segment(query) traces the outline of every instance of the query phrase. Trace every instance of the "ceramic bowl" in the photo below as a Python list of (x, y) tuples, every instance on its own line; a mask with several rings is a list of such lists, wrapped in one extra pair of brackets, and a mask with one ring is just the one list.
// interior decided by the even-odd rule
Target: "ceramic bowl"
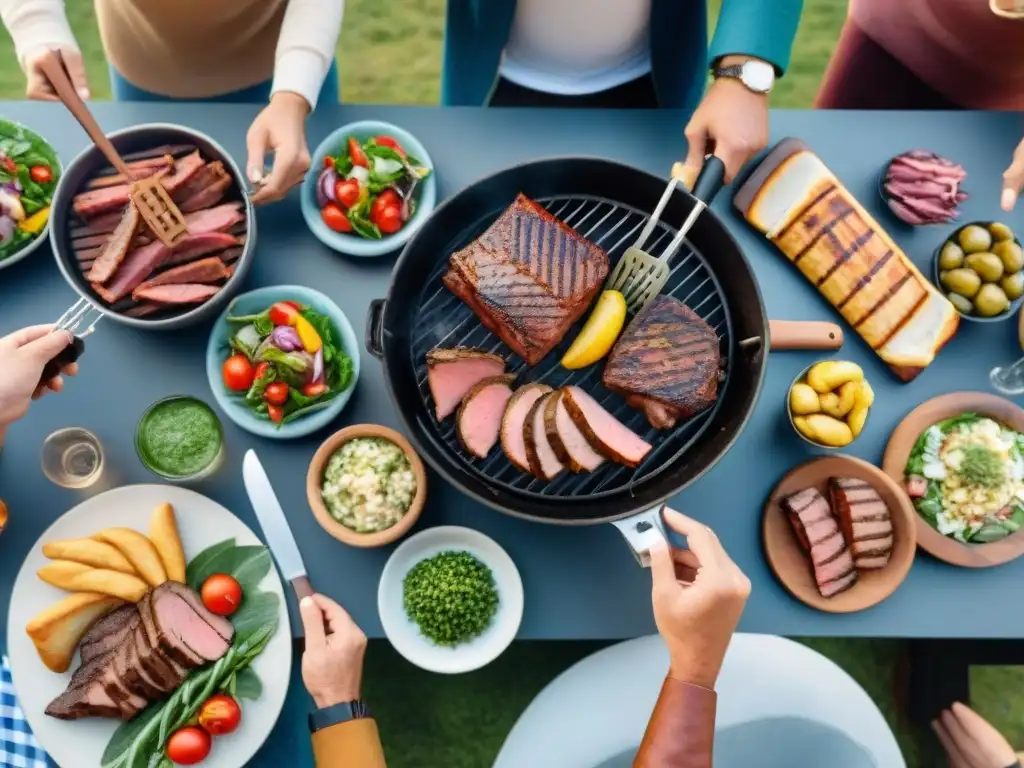
[[(425, 503), (427, 490), (427, 478), (422, 460), (406, 438), (394, 430), (380, 425), (363, 424), (350, 426), (335, 433), (322, 444), (314, 456), (308, 469), (306, 486), (308, 502), (318, 522), (331, 535), (343, 543), (362, 548), (370, 548), (388, 545), (403, 537), (413, 526), (420, 517)], [(326, 466), (331, 457), (350, 440), (367, 437), (384, 439), (400, 447), (408, 458), (416, 479), (416, 493), (408, 510), (399, 522), (385, 530), (373, 533), (363, 533), (355, 531), (339, 522), (329, 513), (321, 495), (321, 486)]]
[(786, 392), (786, 407), (788, 420), (795, 433), (805, 442), (817, 448), (828, 451), (837, 451), (844, 450), (857, 441), (866, 428), (868, 419), (870, 420), (873, 407), (869, 407), (865, 423), (860, 433), (849, 443), (843, 446), (830, 446), (811, 439), (800, 431), (794, 423), (794, 415), (791, 405), (791, 393), (794, 386), (801, 383), (806, 383), (808, 373), (814, 366), (821, 362), (829, 362), (829, 360), (821, 360), (806, 367), (792, 382)]
[[(382, 573), (378, 589), (378, 611), (386, 636), (398, 652), (409, 661), (423, 669), (441, 674), (458, 674), (481, 668), (495, 659), (513, 642), (521, 622), (524, 602), (522, 581), (514, 562), (498, 544), (480, 532), (458, 526), (442, 526), (421, 531), (404, 542), (391, 554)], [(422, 635), (417, 625), (406, 616), (403, 603), (403, 585), (406, 576), (415, 565), (442, 552), (455, 550), (469, 552), (492, 571), (499, 597), (499, 605), (490, 625), (482, 634), (467, 643), (454, 647), (438, 646)]]
[[(213, 325), (206, 350), (206, 368), (209, 385), (218, 406), (232, 422), (248, 432), (271, 439), (290, 439), (306, 436), (326, 426), (336, 418), (349, 400), (357, 384), (360, 370), (360, 348), (353, 330), (344, 312), (327, 296), (310, 288), (284, 285), (261, 288), (238, 296), (229, 305)], [(235, 327), (226, 320), (229, 315), (244, 315), (261, 313), (277, 301), (294, 301), (312, 308), (329, 317), (338, 333), (340, 345), (353, 361), (353, 377), (349, 388), (323, 405), (322, 409), (310, 413), (291, 422), (278, 425), (258, 417), (242, 403), (241, 396), (226, 390), (222, 377), (222, 364), (229, 355), (228, 340)]]
[[(0, 138), (22, 138), (44, 145), (44, 153), (51, 165), (58, 183), (63, 175), (63, 166), (53, 147), (40, 135), (28, 127), (16, 122), (0, 117)], [(49, 238), (50, 222), (52, 218), (53, 204), (51, 200), (51, 214), (46, 223), (36, 237), (10, 256), (0, 261), (0, 270), (11, 266), (23, 260), (38, 250)], [(52, 197), (56, 198), (56, 186)]]
[[(348, 124), (331, 133), (317, 148), (312, 158), (311, 170), (307, 175), (301, 191), (301, 209), (306, 222), (313, 234), (328, 247), (350, 256), (361, 257), (376, 257), (395, 252), (405, 244), (429, 216), (436, 204), (436, 169), (424, 146), (408, 131), (386, 122), (369, 120)], [(367, 239), (355, 234), (335, 232), (326, 226), (322, 219), (316, 199), (316, 188), (326, 155), (336, 154), (350, 135), (362, 140), (379, 135), (391, 136), (410, 154), (432, 170), (431, 174), (420, 183), (415, 213), (400, 231), (377, 240)]]
[[(940, 278), (939, 258), (943, 247), (950, 241), (958, 243), (958, 238), (961, 231), (968, 226), (975, 225), (985, 227), (996, 222), (984, 221), (975, 221), (966, 223), (958, 227), (946, 237), (934, 253), (932, 263), (933, 267), (932, 274), (932, 279), (936, 287), (945, 294)], [(968, 314), (958, 311), (961, 318), (973, 322), (1001, 322), (1012, 316), (1024, 302), (1024, 294), (1011, 302), (1007, 310), (995, 316), (985, 317), (973, 314)], [(1014, 241), (1018, 246), (1022, 245), (1018, 237), (1014, 237)]]

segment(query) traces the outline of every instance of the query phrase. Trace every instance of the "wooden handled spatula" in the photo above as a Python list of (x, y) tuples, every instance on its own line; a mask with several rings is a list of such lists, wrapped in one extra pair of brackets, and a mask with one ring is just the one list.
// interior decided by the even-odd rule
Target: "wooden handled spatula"
[(125, 163), (114, 146), (106, 136), (73, 85), (61, 52), (57, 50), (50, 50), (41, 59), (39, 66), (60, 99), (84, 129), (94, 143), (124, 178), (132, 179), (130, 197), (148, 227), (163, 244), (170, 247), (187, 233), (187, 226), (183, 215), (173, 201), (161, 182), (164, 171), (144, 178), (137, 178)]

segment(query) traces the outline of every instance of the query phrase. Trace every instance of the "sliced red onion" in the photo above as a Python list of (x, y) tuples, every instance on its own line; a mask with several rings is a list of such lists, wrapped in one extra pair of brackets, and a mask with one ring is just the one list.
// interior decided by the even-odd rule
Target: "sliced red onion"
[(319, 383), (323, 377), (324, 373), (324, 362), (322, 348), (317, 350), (313, 358), (313, 368), (312, 383)]
[(323, 208), (329, 202), (336, 202), (336, 196), (335, 191), (336, 185), (339, 180), (339, 176), (333, 167), (327, 167), (321, 172), (316, 189), (316, 196), (318, 207)]
[(295, 328), (283, 325), (275, 327), (270, 336), (270, 342), (279, 349), (286, 352), (290, 352), (302, 349), (302, 342)]

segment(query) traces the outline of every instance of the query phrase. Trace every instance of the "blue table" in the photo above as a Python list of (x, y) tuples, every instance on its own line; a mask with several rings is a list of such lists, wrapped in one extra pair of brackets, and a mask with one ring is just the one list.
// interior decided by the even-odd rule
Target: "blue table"
[[(904, 585), (881, 605), (856, 615), (838, 616), (816, 612), (791, 598), (769, 572), (760, 546), (760, 510), (771, 487), (787, 469), (815, 454), (787, 425), (783, 404), (788, 383), (817, 353), (773, 353), (758, 409), (735, 447), (711, 472), (673, 501), (679, 508), (712, 524), (755, 587), (740, 628), (747, 631), (792, 635), (1024, 638), (1024, 617), (1013, 598), (1024, 575), (1024, 561), (982, 571), (959, 570), (920, 555)], [(8, 591), (23, 557), (45, 528), (83, 495), (52, 486), (41, 473), (38, 449), (50, 430), (77, 424), (97, 432), (109, 456), (104, 486), (154, 481), (137, 460), (132, 443), (135, 425), (148, 404), (168, 394), (189, 393), (210, 399), (203, 362), (207, 326), (172, 334), (141, 333), (106, 321), (91, 339), (80, 376), (59, 397), (48, 397), (11, 429), (0, 463), (0, 494), (10, 507), (10, 523), (0, 542), (0, 631), (6, 631)], [(624, 639), (653, 631), (648, 573), (638, 567), (614, 527), (556, 527), (524, 522), (469, 501), (435, 476), (421, 525), (454, 524), (478, 528), (504, 545), (521, 570), (527, 597), (521, 639)], [(681, 117), (670, 112), (599, 113), (345, 106), (316, 112), (308, 129), (312, 146), (343, 122), (374, 117), (395, 122), (417, 134), (434, 158), (442, 198), (485, 175), (519, 161), (563, 153), (607, 156), (663, 175), (683, 152)], [(875, 188), (879, 168), (894, 153), (922, 145), (962, 162), (970, 173), (964, 220), (998, 217), (999, 176), (1020, 136), (1020, 122), (1010, 113), (895, 114), (778, 112), (773, 115), (773, 141), (791, 134), (806, 139), (924, 269), (947, 229), (907, 230), (885, 214)], [(390, 550), (349, 549), (323, 533), (306, 505), (304, 486), (308, 461), (324, 434), (288, 443), (253, 438), (225, 420), (228, 459), (223, 470), (196, 488), (228, 507), (258, 531), (238, 470), (245, 448), (258, 449), (288, 514), (315, 586), (344, 603), (369, 636), (382, 635), (376, 609), (377, 579)], [(934, 365), (910, 385), (899, 384), (851, 330), (841, 355), (862, 362), (878, 396), (867, 430), (849, 452), (877, 463), (887, 438), (902, 416), (923, 400), (951, 390), (986, 389), (989, 368), (1019, 357), (1015, 321), (998, 324), (965, 324)], [(325, 248), (306, 231), (294, 194), (284, 203), (259, 211), (259, 248), (248, 286), (296, 283), (314, 285), (338, 300), (361, 338), (369, 300), (386, 294), (393, 258), (371, 261), (348, 259)], [(837, 316), (794, 269), (736, 216), (725, 192), (713, 206), (739, 238), (759, 278), (770, 315), (778, 319), (837, 320)], [(0, 335), (25, 324), (54, 320), (76, 298), (44, 248), (35, 257), (0, 273)], [(95, 111), (108, 130), (153, 121), (179, 122), (209, 133), (244, 163), (244, 133), (256, 107), (218, 105), (100, 104)], [(88, 139), (58, 105), (4, 104), (3, 113), (36, 128), (50, 139), (66, 162), (85, 146)], [(335, 426), (367, 421), (399, 426), (377, 362), (364, 352), (362, 376), (355, 395)], [(1020, 230), (1024, 224), (1017, 213), (1005, 219)]]

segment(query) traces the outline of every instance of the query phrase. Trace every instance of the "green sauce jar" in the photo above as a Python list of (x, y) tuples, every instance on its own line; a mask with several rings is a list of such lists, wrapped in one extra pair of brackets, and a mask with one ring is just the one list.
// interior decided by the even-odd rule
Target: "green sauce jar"
[(155, 402), (143, 415), (138, 425), (135, 437), (136, 451), (144, 466), (159, 477), (171, 481), (194, 481), (208, 477), (219, 468), (224, 456), (223, 428), (219, 419), (211, 407), (199, 399), (189, 396), (173, 396)]

